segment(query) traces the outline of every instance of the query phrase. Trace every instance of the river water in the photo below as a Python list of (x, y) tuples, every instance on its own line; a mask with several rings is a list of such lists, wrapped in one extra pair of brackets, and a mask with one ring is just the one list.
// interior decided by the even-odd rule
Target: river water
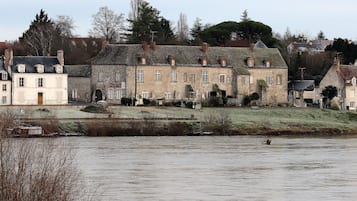
[(268, 201), (330, 201), (357, 200), (357, 138), (350, 137), (312, 138), (295, 138), (273, 137), (271, 145), (265, 145), (265, 137), (239, 136), (226, 136), (220, 137), (204, 136), (202, 137), (98, 137), (94, 138), (82, 137), (58, 138), (57, 140), (77, 150), (78, 165), (82, 171), (85, 181), (89, 187), (98, 189), (96, 199), (107, 201), (121, 200), (126, 201), (169, 201), (195, 201), (199, 200), (210, 201)]

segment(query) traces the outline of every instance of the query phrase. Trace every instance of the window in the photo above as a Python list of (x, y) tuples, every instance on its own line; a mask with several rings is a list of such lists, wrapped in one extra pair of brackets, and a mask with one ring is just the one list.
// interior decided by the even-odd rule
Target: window
[(2, 91), (7, 91), (7, 86), (8, 85), (4, 84), (2, 86)]
[(137, 81), (140, 82), (144, 82), (144, 75), (143, 70), (138, 70), (137, 75)]
[(204, 83), (208, 83), (208, 72), (206, 71), (202, 71), (202, 80)]
[(226, 82), (226, 75), (225, 74), (221, 74), (220, 76), (219, 74), (219, 81), (221, 84), (225, 84)]
[(161, 79), (161, 74), (160, 70), (156, 70), (155, 73), (155, 79), (156, 81), (160, 81)]
[(39, 87), (43, 87), (43, 78), (38, 78), (38, 84), (37, 82), (38, 86)]
[(252, 84), (254, 83), (254, 80), (253, 75), (250, 75), (249, 79), (249, 83)]
[(171, 95), (170, 92), (165, 92), (165, 98), (166, 100), (170, 99)]
[(188, 78), (187, 73), (184, 73), (183, 78), (184, 82), (187, 82), (188, 80)]
[(122, 92), (120, 88), (116, 88), (115, 93), (115, 98), (119, 100), (122, 98)]
[(24, 83), (25, 85), (24, 80), (24, 79), (25, 78), (21, 77), (19, 79), (19, 87), (24, 87)]
[(114, 88), (108, 88), (108, 99), (113, 99), (114, 97)]
[(73, 88), (75, 89), (72, 89), (72, 99), (76, 100), (78, 97), (78, 92), (77, 88)]
[(171, 80), (172, 82), (176, 82), (177, 80), (176, 70), (172, 70), (171, 73)]
[(5, 72), (3, 72), (2, 75), (2, 80), (7, 80), (8, 78), (8, 74)]
[(276, 83), (277, 85), (281, 85), (282, 83), (282, 75), (277, 75), (276, 79)]
[(350, 106), (351, 108), (355, 108), (355, 102), (353, 100), (351, 103), (350, 101)]
[(195, 83), (196, 77), (196, 75), (195, 74), (191, 74), (190, 77), (190, 79), (191, 83)]
[(100, 82), (104, 80), (104, 73), (103, 72), (99, 72), (99, 76), (98, 74), (99, 78), (98, 76), (98, 81), (100, 81)]
[(266, 82), (269, 86), (270, 85), (273, 83), (273, 80), (271, 76), (267, 76), (266, 78)]
[(116, 82), (120, 82), (120, 72), (116, 72), (115, 75), (115, 80)]
[(2, 96), (2, 104), (6, 104), (7, 102), (7, 97), (6, 96)]

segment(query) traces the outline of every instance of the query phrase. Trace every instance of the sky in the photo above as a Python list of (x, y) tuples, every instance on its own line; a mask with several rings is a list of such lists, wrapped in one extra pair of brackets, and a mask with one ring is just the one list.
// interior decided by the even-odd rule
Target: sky
[[(248, 10), (248, 17), (255, 21), (259, 21), (271, 27), (274, 32), (283, 35), (288, 28), (292, 34), (304, 34), (312, 39), (317, 37), (317, 35), (321, 30), (328, 39), (341, 38), (345, 38), (353, 40), (357, 40), (357, 26), (353, 23), (357, 17), (355, 10), (357, 7), (357, 1), (351, 0), (281, 0), (174, 0), (147, 0), (151, 6), (159, 10), (161, 15), (172, 22), (174, 28), (181, 12), (187, 16), (187, 22), (190, 28), (197, 17), (204, 24), (216, 24), (225, 21), (239, 21), (244, 10)], [(91, 28), (92, 16), (97, 13), (100, 7), (107, 6), (117, 14), (124, 14), (126, 19), (130, 10), (130, 0), (30, 0), (1, 0), (0, 5), (0, 41), (12, 41), (17, 39), (28, 29), (31, 22), (40, 10), (44, 9), (51, 19), (55, 19), (59, 15), (63, 15), (71, 17), (74, 21), (75, 28), (74, 33), (79, 36), (86, 37)]]

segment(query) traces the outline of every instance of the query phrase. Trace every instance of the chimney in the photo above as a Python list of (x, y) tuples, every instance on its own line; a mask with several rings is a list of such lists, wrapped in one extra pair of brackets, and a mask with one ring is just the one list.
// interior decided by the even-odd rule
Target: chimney
[(335, 59), (334, 58), (334, 63), (336, 66), (336, 71), (339, 72), (340, 72), (340, 53), (337, 53)]
[(208, 49), (208, 43), (204, 42), (203, 44), (202, 42), (202, 51), (205, 53), (207, 53)]
[(64, 51), (62, 50), (58, 50), (57, 53), (57, 58), (60, 64), (60, 65), (64, 66)]
[(151, 49), (154, 51), (156, 51), (156, 46), (157, 48), (156, 44), (155, 40), (154, 42), (153, 40), (150, 45)]
[(10, 67), (13, 63), (13, 50), (11, 49), (5, 49), (5, 53), (4, 57), (5, 56), (4, 60), (5, 68), (7, 71), (7, 72), (11, 73)]

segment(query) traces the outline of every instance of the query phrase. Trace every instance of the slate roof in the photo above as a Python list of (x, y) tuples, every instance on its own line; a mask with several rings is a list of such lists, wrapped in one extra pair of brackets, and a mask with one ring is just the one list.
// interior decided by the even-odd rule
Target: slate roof
[(353, 65), (340, 65), (340, 74), (343, 79), (346, 80), (353, 79), (351, 78), (356, 77), (357, 79), (357, 66)]
[(253, 57), (255, 61), (255, 68), (265, 68), (263, 61), (269, 59), (271, 62), (271, 68), (288, 68), (278, 49), (274, 48), (256, 48), (252, 49), (250, 48), (228, 47), (209, 47), (207, 53), (203, 52), (201, 46), (186, 46), (164, 45), (157, 45), (155, 50), (151, 49), (149, 44), (146, 53), (144, 52), (142, 44), (109, 44), (93, 59), (92, 64), (97, 65), (125, 65), (132, 66), (136, 64), (139, 56), (146, 55), (148, 65), (167, 65), (168, 63), (167, 59), (170, 54), (175, 58), (177, 66), (200, 66), (199, 59), (206, 55), (208, 59), (208, 63), (207, 67), (218, 67), (220, 66), (218, 61), (219, 57), (223, 57), (227, 59), (227, 66), (237, 68), (247, 68), (246, 59), (249, 57)]
[(290, 88), (288, 89), (299, 91), (309, 90), (313, 90), (314, 86), (314, 80), (295, 80), (290, 82), (288, 87)]
[(24, 64), (25, 66), (25, 73), (35, 73), (37, 72), (35, 66), (36, 64), (40, 64), (44, 65), (44, 73), (55, 73), (55, 69), (53, 66), (57, 64), (59, 64), (59, 62), (56, 56), (14, 56), (13, 60), (13, 64), (11, 68), (12, 70), (12, 72), (18, 72), (17, 65), (20, 64)]
[(0, 57), (0, 71), (5, 70), (4, 65), (5, 67), (4, 62), (4, 61), (3, 57)]
[(90, 65), (65, 65), (64, 68), (68, 74), (68, 77), (88, 77), (88, 79), (91, 75), (91, 69)]

